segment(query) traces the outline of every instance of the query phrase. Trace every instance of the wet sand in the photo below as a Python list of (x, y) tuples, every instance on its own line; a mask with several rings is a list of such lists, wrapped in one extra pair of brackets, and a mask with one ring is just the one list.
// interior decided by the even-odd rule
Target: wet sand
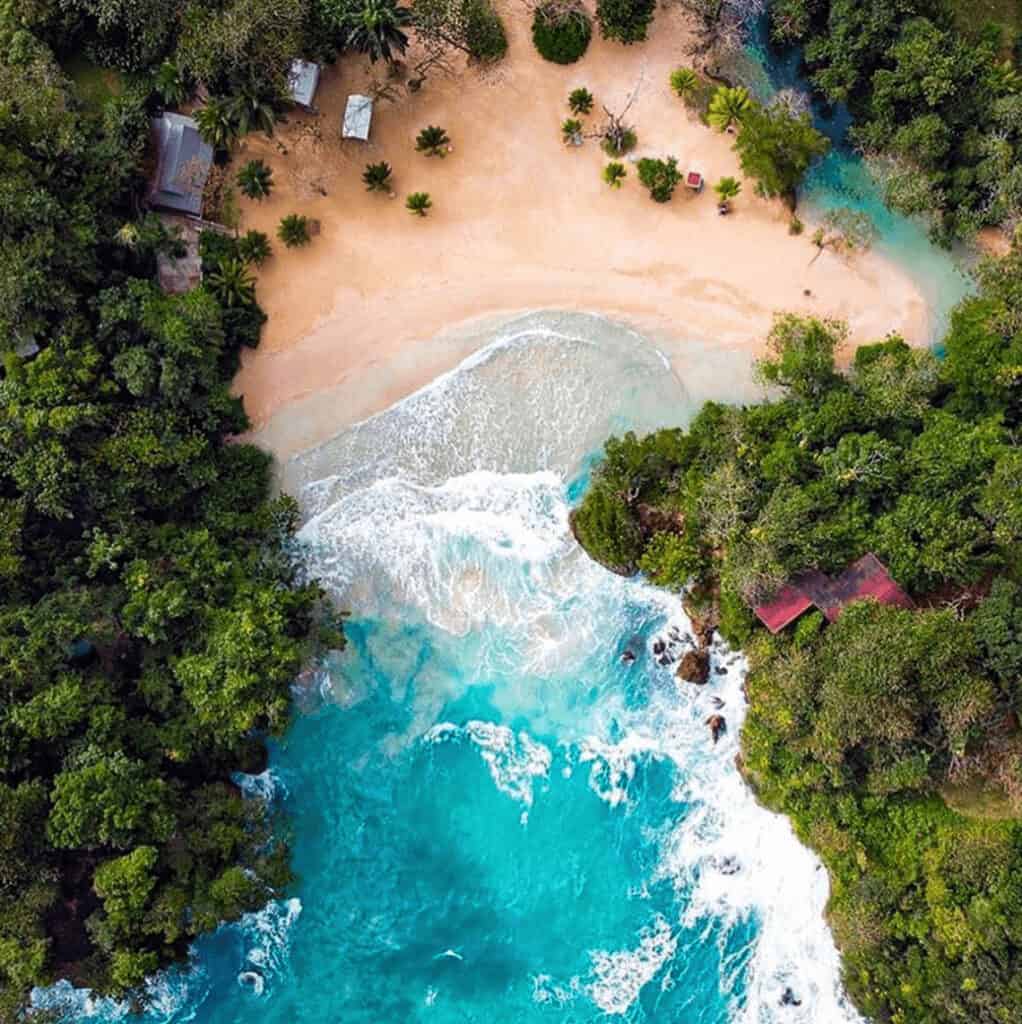
[[(692, 118), (667, 86), (670, 70), (685, 62), (686, 18), (680, 10), (660, 7), (647, 43), (627, 47), (594, 38), (582, 61), (563, 67), (542, 60), (532, 47), (525, 5), (500, 2), (510, 41), (508, 57), (490, 70), (460, 67), (454, 75), (432, 77), (420, 92), (409, 94), (398, 81), (394, 100), (378, 100), (369, 144), (340, 140), (338, 129), (346, 97), (385, 80), (385, 69), (349, 55), (325, 72), (317, 98), (319, 114), (294, 113), (272, 141), (251, 135), (235, 163), (261, 156), (274, 167), (275, 191), (264, 203), (242, 200), (243, 227), (273, 232), (281, 216), (296, 211), (320, 221), (320, 232), (306, 249), (286, 251), (280, 244), (260, 274), (259, 297), (270, 318), (259, 350), (246, 352), (235, 385), (254, 424), (253, 439), (285, 458), (386, 407), (457, 364), (487, 337), (482, 326), (536, 309), (593, 311), (614, 317), (653, 337), (678, 370), (710, 345), (740, 351), (745, 365), (760, 351), (775, 311), (790, 310), (847, 319), (853, 343), (879, 339), (893, 329), (920, 345), (929, 339), (927, 304), (905, 273), (875, 252), (848, 262), (827, 250), (814, 262), (810, 223), (801, 236), (789, 235), (784, 205), (756, 197), (748, 181), (728, 217), (718, 216), (711, 184), (726, 174), (740, 175), (730, 136), (719, 135)], [(671, 204), (655, 204), (639, 184), (632, 161), (623, 189), (611, 190), (600, 179), (606, 159), (594, 140), (578, 148), (564, 146), (559, 136), (571, 88), (588, 86), (597, 99), (586, 129), (595, 129), (602, 117), (601, 104), (620, 111), (637, 84), (639, 94), (627, 117), (639, 136), (634, 157), (672, 155), (708, 179), (699, 196), (680, 187)], [(414, 136), (428, 123), (446, 127), (455, 149), (442, 160), (415, 153)], [(396, 198), (366, 192), (360, 178), (365, 163), (381, 159), (393, 165)], [(435, 206), (426, 219), (413, 218), (403, 207), (406, 193), (429, 191)]]

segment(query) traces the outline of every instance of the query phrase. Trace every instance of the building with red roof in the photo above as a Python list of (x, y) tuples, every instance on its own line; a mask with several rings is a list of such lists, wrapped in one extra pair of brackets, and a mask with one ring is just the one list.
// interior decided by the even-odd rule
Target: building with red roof
[(868, 553), (851, 565), (837, 579), (831, 579), (821, 572), (813, 571), (801, 574), (785, 584), (773, 599), (755, 607), (753, 611), (770, 632), (776, 634), (812, 607), (818, 608), (830, 622), (836, 621), (845, 606), (856, 601), (871, 598), (883, 604), (910, 609), (915, 607), (910, 597), (899, 587), (881, 561), (873, 553)]

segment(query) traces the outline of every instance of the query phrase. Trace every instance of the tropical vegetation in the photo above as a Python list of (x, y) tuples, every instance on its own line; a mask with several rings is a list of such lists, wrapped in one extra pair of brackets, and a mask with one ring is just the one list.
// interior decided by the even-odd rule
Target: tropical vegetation
[(643, 158), (638, 161), (637, 168), (639, 181), (648, 189), (651, 197), (656, 203), (667, 203), (672, 197), (675, 189), (682, 179), (682, 175), (677, 166), (677, 160), (673, 156), (666, 159), (652, 158)]
[[(830, 921), (844, 958), (844, 983), (861, 1010), (875, 1020), (915, 1024), (1022, 1020), (1022, 709), (1022, 391), (1017, 387), (1022, 356), (1022, 247), (1005, 258), (983, 263), (978, 292), (954, 310), (943, 360), (894, 336), (859, 348), (846, 372), (837, 367), (847, 330), (842, 323), (783, 314), (775, 322), (759, 372), (776, 397), (753, 407), (706, 404), (688, 427), (609, 440), (572, 524), (589, 554), (620, 573), (643, 572), (657, 584), (686, 592), (689, 610), (749, 653), (748, 714), (742, 737), (742, 769), (766, 805), (790, 816), (801, 839), (821, 855), (831, 875)], [(866, 601), (850, 604), (832, 624), (814, 610), (777, 635), (766, 633), (752, 611), (800, 571), (840, 572), (866, 552), (874, 552), (916, 602), (914, 610)]]
[(605, 166), (602, 175), (604, 182), (612, 188), (619, 189), (622, 185), (624, 179), (627, 175), (627, 171), (624, 165), (617, 161), (610, 161)]
[(569, 94), (568, 101), (569, 108), (574, 115), (588, 115), (592, 110), (594, 102), (594, 98), (592, 94), (587, 88), (581, 87), (575, 89)]
[(244, 164), (237, 174), (237, 182), (243, 194), (251, 199), (260, 200), (269, 196), (272, 190), (272, 170), (262, 159), (253, 159)]
[(603, 37), (627, 44), (642, 41), (646, 39), (649, 26), (653, 19), (657, 0), (597, 0), (596, 15)]
[(561, 64), (572, 63), (580, 59), (588, 47), (592, 31), (591, 21), (587, 12), (581, 4), (556, 2), (546, 2), (535, 7), (532, 25), (532, 38), (537, 51), (547, 60)]
[(416, 138), (416, 150), (430, 157), (444, 157), (450, 144), (450, 139), (445, 129), (441, 127), (431, 125), (421, 129)]
[(293, 499), (272, 495), (269, 457), (251, 445), (225, 442), (249, 427), (242, 403), (230, 390), (242, 347), (257, 345), (264, 320), (238, 239), (208, 231), (199, 242), (206, 282), (182, 294), (164, 294), (156, 284), (157, 259), (180, 256), (183, 246), (154, 216), (140, 216), (148, 126), (147, 88), (127, 88), (98, 107), (82, 105), (48, 43), (62, 44), (62, 32), (136, 73), (162, 58), (177, 26), (178, 4), (124, 4), (113, 28), (62, 21), (63, 12), (89, 4), (0, 9), (0, 556), (0, 1021), (15, 1021), (31, 987), (65, 977), (104, 993), (130, 992), (161, 966), (183, 957), (194, 937), (281, 894), (290, 877), (286, 846), (260, 802), (243, 798), (233, 775), (265, 767), (264, 736), (288, 725), (291, 684), (318, 638), (335, 646), (342, 640), (292, 541), (299, 514)]
[(405, 205), (407, 210), (413, 215), (421, 218), (426, 217), (433, 204), (430, 195), (425, 192), (418, 191), (409, 194), (406, 199)]
[(304, 215), (292, 213), (282, 218), (278, 226), (277, 235), (281, 242), (288, 248), (304, 247), (311, 241), (308, 218)]

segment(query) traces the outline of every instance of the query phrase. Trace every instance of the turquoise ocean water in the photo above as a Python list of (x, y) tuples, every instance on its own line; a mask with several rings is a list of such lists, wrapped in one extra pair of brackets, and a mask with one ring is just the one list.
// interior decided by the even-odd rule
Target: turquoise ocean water
[[(251, 799), (268, 801), (287, 813), (299, 879), (288, 896), (196, 943), (189, 964), (152, 979), (144, 1024), (196, 1021), (205, 1024), (357, 1024), (629, 1021), (692, 1024), (846, 1024), (860, 1020), (843, 998), (834, 944), (824, 922), (827, 876), (783, 820), (758, 807), (733, 766), (744, 709), (742, 656), (717, 646), (709, 685), (699, 688), (674, 681), (674, 663), (692, 641), (677, 599), (605, 572), (581, 555), (568, 530), (568, 510), (584, 489), (593, 458), (608, 433), (686, 423), (701, 400), (649, 341), (601, 317), (537, 313), (499, 328), (478, 355), (428, 388), (299, 458), (287, 473), (308, 517), (302, 535), (316, 571), (341, 603), (354, 609), (349, 649), (296, 686), (297, 721), (272, 751), (267, 773), (237, 779)], [(947, 256), (929, 247), (920, 228), (878, 214), (889, 251), (935, 286), (935, 324), (967, 285)], [(838, 153), (813, 181), (809, 201), (877, 203), (852, 154)], [(61, 986), (37, 994), (38, 1004), (63, 1007), (65, 1020), (103, 1024), (128, 1017), (128, 1007)], [(733, 355), (707, 350), (701, 377), (726, 381), (746, 372)], [(728, 733), (714, 746), (704, 720), (717, 711), (727, 717)]]

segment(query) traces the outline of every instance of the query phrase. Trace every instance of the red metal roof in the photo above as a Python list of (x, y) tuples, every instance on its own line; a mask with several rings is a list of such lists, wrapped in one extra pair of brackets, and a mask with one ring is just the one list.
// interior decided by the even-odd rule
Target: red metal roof
[(886, 568), (874, 554), (868, 553), (853, 564), (833, 581), (818, 571), (808, 572), (794, 578), (780, 590), (772, 600), (754, 608), (755, 613), (771, 633), (778, 633), (813, 605), (821, 610), (829, 621), (834, 622), (846, 605), (858, 600), (872, 598), (883, 604), (912, 609), (915, 605), (893, 579)]

